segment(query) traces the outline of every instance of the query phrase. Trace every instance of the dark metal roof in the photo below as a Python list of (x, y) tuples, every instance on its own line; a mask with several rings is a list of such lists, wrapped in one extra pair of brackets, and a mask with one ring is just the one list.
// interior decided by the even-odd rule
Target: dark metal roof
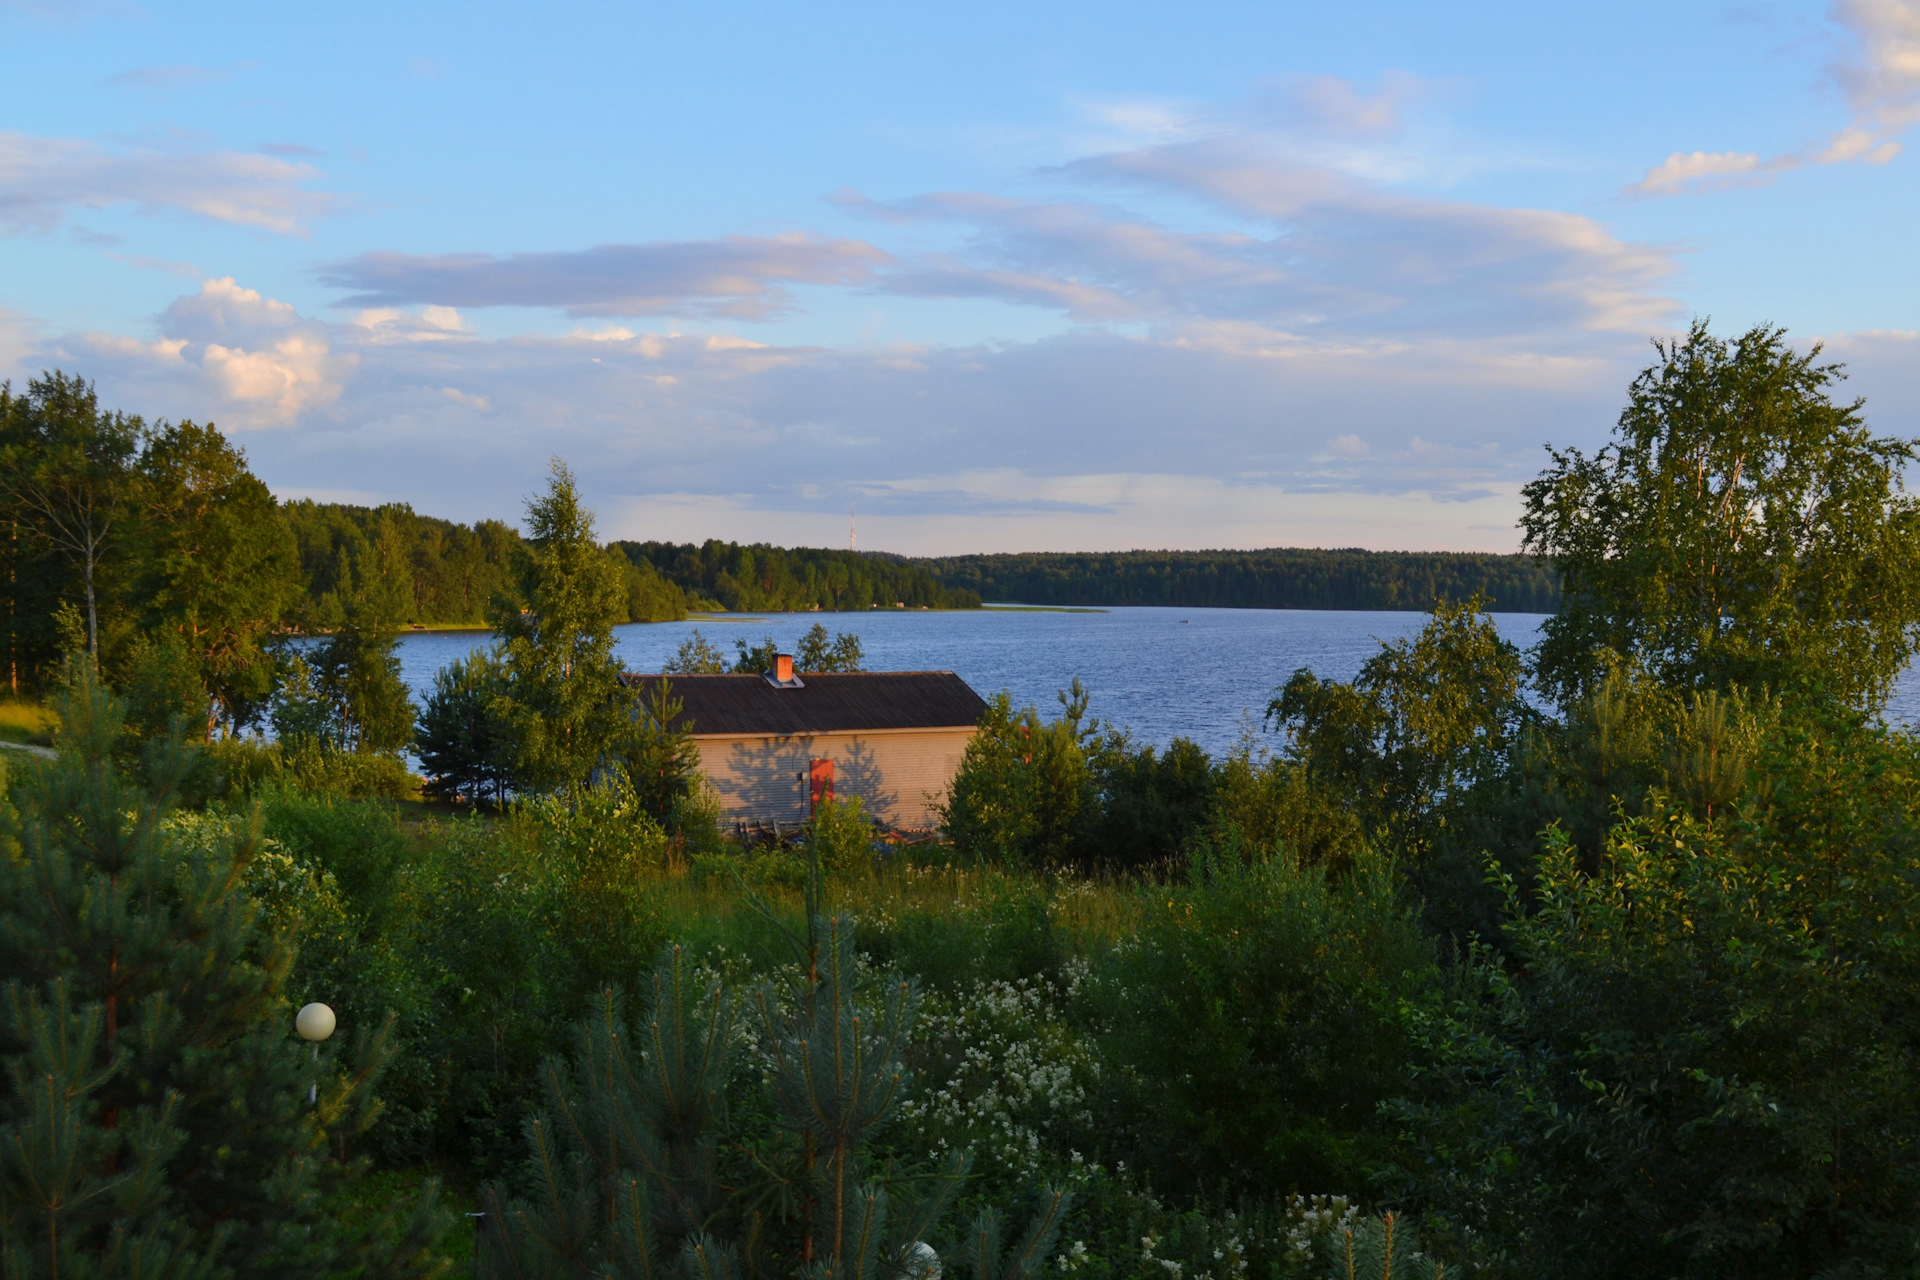
[(671, 695), (684, 704), (675, 726), (690, 723), (694, 733), (782, 736), (820, 732), (972, 727), (986, 708), (986, 702), (952, 671), (871, 673), (803, 673), (803, 688), (776, 688), (759, 674), (689, 675), (629, 675), (624, 678), (629, 687), (642, 691), (653, 681), (667, 679)]

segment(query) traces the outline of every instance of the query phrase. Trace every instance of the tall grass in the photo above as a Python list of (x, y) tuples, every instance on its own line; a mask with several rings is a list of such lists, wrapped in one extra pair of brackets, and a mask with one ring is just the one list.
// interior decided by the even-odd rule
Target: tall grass
[(52, 746), (55, 718), (52, 710), (42, 704), (14, 699), (0, 699), (0, 741)]

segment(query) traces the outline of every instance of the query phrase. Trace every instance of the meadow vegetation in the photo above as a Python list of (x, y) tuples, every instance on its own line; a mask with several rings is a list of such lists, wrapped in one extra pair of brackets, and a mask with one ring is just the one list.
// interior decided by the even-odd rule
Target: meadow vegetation
[[(563, 468), (529, 516), (539, 535), (496, 649), (444, 676), (420, 721), (436, 725), (427, 801), (378, 731), (378, 646), (366, 684), (271, 698), (281, 740), (183, 744), (206, 724), (200, 702), (170, 712), (76, 645), (53, 686), (58, 760), (7, 759), (1, 856), (0, 1237), (8, 1274), (143, 1273), (592, 1276), (1221, 1280), (1340, 1276), (1818, 1277), (1914, 1275), (1920, 1239), (1920, 744), (1877, 714), (1920, 629), (1916, 507), (1896, 483), (1901, 450), (1828, 396), (1835, 373), (1761, 328), (1728, 343), (1700, 328), (1658, 352), (1608, 450), (1560, 454), (1528, 495), (1526, 537), (1558, 569), (1567, 597), (1540, 651), (1505, 645), (1479, 599), (1440, 602), (1421, 633), (1383, 647), (1349, 683), (1278, 671), (1268, 718), (1225, 757), (1133, 740), (1076, 680), (1047, 713), (993, 699), (948, 798), (937, 838), (880, 831), (854, 801), (824, 803), (802, 831), (754, 841), (726, 832), (661, 688), (640, 715), (608, 715), (622, 685), (604, 643), (619, 593)], [(311, 1056), (286, 1029), (306, 1000), (333, 1006), (344, 1034)], [(228, 1100), (262, 1118), (237, 1147)], [(859, 660), (820, 631), (812, 661)], [(682, 666), (709, 671), (726, 659), (695, 645)]]

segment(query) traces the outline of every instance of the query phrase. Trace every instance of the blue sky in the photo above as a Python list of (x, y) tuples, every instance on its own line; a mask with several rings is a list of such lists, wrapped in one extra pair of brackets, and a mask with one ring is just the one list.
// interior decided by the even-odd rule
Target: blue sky
[(1767, 319), (1846, 360), (1878, 430), (1920, 436), (1920, 169), (1908, 148), (1920, 119), (1920, 0), (1721, 6), (1370, 5), (181, 5), (0, 0), (0, 367), (18, 383), (47, 367), (93, 376), (109, 402), (154, 417), (212, 419), (235, 436), (279, 494), (396, 501), (459, 519), (516, 515), (555, 454), (575, 466), (608, 535), (844, 545), (849, 506), (860, 508), (861, 545), (911, 552), (1281, 544), (1512, 549), (1517, 487), (1540, 468), (1543, 446), (1602, 442), (1650, 339), (1706, 314), (1725, 332)]

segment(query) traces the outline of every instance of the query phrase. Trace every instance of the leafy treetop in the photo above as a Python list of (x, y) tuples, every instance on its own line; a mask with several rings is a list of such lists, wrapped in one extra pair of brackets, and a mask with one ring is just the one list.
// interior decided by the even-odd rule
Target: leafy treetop
[(1536, 669), (1545, 689), (1564, 703), (1580, 697), (1613, 659), (1644, 667), (1664, 684), (1697, 688), (1807, 680), (1856, 707), (1878, 708), (1913, 654), (1920, 623), (1920, 506), (1902, 490), (1901, 470), (1916, 457), (1914, 442), (1873, 435), (1861, 417), (1863, 402), (1837, 403), (1830, 397), (1843, 369), (1792, 349), (1779, 328), (1759, 325), (1729, 343), (1697, 320), (1683, 339), (1655, 344), (1660, 358), (1635, 378), (1612, 442), (1590, 457), (1577, 449), (1551, 450), (1552, 466), (1524, 488), (1523, 544), (1559, 569), (1564, 597), (1560, 612), (1545, 623)]

